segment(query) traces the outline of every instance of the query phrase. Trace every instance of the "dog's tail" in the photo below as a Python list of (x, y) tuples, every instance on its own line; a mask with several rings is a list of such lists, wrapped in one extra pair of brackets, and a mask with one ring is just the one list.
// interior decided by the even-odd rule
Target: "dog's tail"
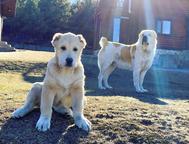
[(108, 39), (105, 37), (101, 37), (100, 42), (99, 40), (99, 44), (101, 48), (98, 53), (98, 65), (100, 72), (103, 66), (104, 58), (105, 47), (108, 46)]
[(102, 49), (106, 47), (108, 44), (108, 39), (105, 37), (101, 37), (100, 41), (99, 42), (100, 46)]

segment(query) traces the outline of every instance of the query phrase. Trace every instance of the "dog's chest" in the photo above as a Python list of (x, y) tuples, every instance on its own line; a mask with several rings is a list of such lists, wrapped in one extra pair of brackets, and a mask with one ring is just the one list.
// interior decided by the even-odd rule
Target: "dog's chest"
[(74, 76), (71, 74), (60, 74), (58, 75), (57, 75), (55, 79), (56, 83), (59, 87), (63, 87), (63, 88), (67, 89), (72, 85), (75, 80), (75, 76)]

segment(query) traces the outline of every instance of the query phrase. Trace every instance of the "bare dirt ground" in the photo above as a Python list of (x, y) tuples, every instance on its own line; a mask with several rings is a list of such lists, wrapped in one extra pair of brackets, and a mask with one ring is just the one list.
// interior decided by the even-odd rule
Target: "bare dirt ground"
[(115, 71), (110, 78), (110, 84), (115, 88), (111, 90), (97, 90), (97, 80), (98, 70), (95, 59), (89, 59), (89, 57), (83, 57), (83, 62), (85, 66), (87, 104), (85, 108), (85, 115), (93, 123), (93, 130), (88, 134), (74, 126), (73, 119), (65, 115), (63, 115), (53, 112), (51, 129), (44, 133), (39, 132), (35, 129), (35, 125), (39, 117), (39, 109), (35, 110), (23, 118), (19, 119), (11, 119), (10, 116), (14, 110), (23, 104), (25, 97), (33, 82), (43, 80), (47, 60), (54, 54), (50, 53), (38, 52), (25, 51), (27, 52), (5, 53), (0, 54), (0, 137), (0, 143), (7, 144), (47, 144), (51, 144), (60, 143), (58, 144), (91, 143), (96, 144), (100, 143), (104, 144), (109, 143), (121, 144), (130, 143), (144, 143), (155, 144), (159, 143), (166, 144), (172, 143), (185, 144), (189, 143), (189, 72), (185, 71), (157, 70), (151, 69), (147, 74), (145, 81), (144, 86), (149, 89), (149, 93), (143, 94), (139, 94), (135, 93), (132, 81), (132, 73), (128, 71), (118, 70)]

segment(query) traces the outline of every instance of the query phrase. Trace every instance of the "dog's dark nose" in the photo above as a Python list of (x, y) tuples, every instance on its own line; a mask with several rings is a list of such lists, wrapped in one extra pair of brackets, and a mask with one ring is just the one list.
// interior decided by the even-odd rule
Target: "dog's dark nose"
[(148, 37), (144, 35), (142, 39), (142, 44), (147, 44), (148, 46)]
[(66, 66), (67, 66), (71, 67), (73, 62), (73, 59), (71, 58), (66, 58)]

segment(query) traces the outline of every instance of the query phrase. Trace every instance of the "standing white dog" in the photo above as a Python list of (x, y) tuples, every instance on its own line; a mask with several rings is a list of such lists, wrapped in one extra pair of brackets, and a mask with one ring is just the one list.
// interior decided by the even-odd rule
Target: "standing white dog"
[(76, 35), (72, 33), (66, 33), (64, 34), (60, 33), (56, 33), (52, 40), (52, 44), (55, 49), (55, 56), (48, 62), (46, 74), (43, 83), (34, 83), (28, 95), (24, 105), (20, 108), (13, 112), (12, 117), (17, 118), (22, 117), (31, 111), (37, 106), (40, 106), (41, 114), (39, 119), (35, 127), (40, 131), (45, 131), (50, 128), (50, 124), (52, 113), (52, 107), (56, 111), (63, 114), (66, 113), (73, 115), (74, 121), (76, 125), (86, 131), (89, 131), (91, 128), (91, 124), (89, 120), (83, 116), (84, 102), (84, 87), (85, 79), (83, 66), (81, 62), (81, 56), (83, 49), (86, 45), (86, 42), (82, 35)]
[[(100, 72), (98, 78), (98, 87), (101, 89), (112, 88), (108, 83), (108, 79), (110, 75), (114, 70), (117, 67), (123, 69), (133, 70), (133, 80), (135, 88), (137, 92), (147, 92), (147, 90), (143, 88), (143, 83), (146, 73), (152, 65), (156, 50), (157, 40), (157, 35), (155, 31), (153, 30), (143, 30), (139, 35), (138, 41), (135, 44), (131, 45), (127, 45), (108, 41), (106, 37), (102, 37), (99, 43), (101, 47), (101, 48), (98, 54), (98, 65)], [(104, 81), (104, 85), (103, 87), (103, 83)]]

